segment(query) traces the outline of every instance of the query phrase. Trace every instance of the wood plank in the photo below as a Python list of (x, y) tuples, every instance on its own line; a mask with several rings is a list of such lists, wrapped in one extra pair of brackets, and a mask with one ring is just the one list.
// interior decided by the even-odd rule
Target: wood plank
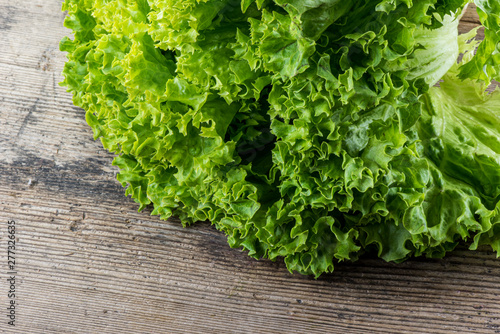
[[(138, 214), (136, 203), (123, 195), (124, 190), (115, 179), (117, 169), (110, 165), (113, 157), (94, 141), (89, 127), (85, 124), (83, 111), (72, 105), (70, 96), (58, 84), (65, 56), (57, 50), (58, 41), (69, 32), (61, 27), (60, 1), (21, 0), (14, 3), (0, 2), (0, 170), (0, 311), (0, 332), (13, 333), (330, 333), (500, 333), (500, 262), (487, 247), (475, 252), (459, 249), (442, 260), (413, 259), (398, 265), (367, 256), (355, 263), (339, 263), (335, 272), (315, 280), (310, 277), (288, 273), (283, 263), (250, 259), (244, 252), (228, 248), (225, 236), (206, 223), (183, 229), (177, 220), (161, 221), (147, 210)], [(18, 254), (17, 297), (18, 305), (15, 329), (6, 326), (7, 289), (6, 252), (7, 220), (17, 221)], [(478, 22), (468, 18), (460, 27), (464, 32)]]
[[(315, 281), (307, 277), (288, 274), (281, 263), (251, 260), (243, 253), (227, 248), (224, 237), (205, 224), (184, 230), (174, 223), (163, 223), (133, 211), (134, 204), (117, 211), (112, 202), (82, 203), (81, 198), (52, 197), (53, 203), (40, 203), (40, 193), (35, 188), (11, 192), (11, 197), (22, 198), (22, 203), (7, 203), (2, 199), (0, 210), (15, 216), (20, 227), (19, 238), (21, 256), (26, 258), (19, 270), (23, 275), (19, 291), (30, 291), (20, 317), (41, 318), (49, 314), (35, 314), (47, 308), (56, 318), (53, 322), (64, 332), (76, 327), (98, 329), (100, 324), (113, 328), (109, 333), (125, 332), (132, 321), (153, 332), (161, 332), (162, 327), (177, 329), (187, 325), (191, 332), (221, 332), (220, 317), (252, 332), (293, 332), (293, 328), (327, 331), (333, 325), (368, 332), (375, 323), (388, 333), (405, 323), (409, 332), (447, 332), (442, 328), (457, 320), (466, 321), (471, 328), (494, 325), (499, 313), (497, 279), (500, 267), (491, 252), (484, 250), (479, 252), (459, 251), (443, 260), (414, 260), (401, 265), (388, 264), (379, 260), (366, 258), (356, 264), (340, 264), (335, 273)], [(191, 318), (205, 321), (201, 327), (192, 327)], [(178, 319), (165, 318), (165, 309)], [(41, 327), (32, 327), (23, 332), (37, 332)], [(269, 320), (276, 327), (261, 327)], [(458, 323), (451, 328), (467, 331)], [(420, 328), (420, 321), (433, 322)], [(149, 323), (149, 317), (156, 319), (157, 323)]]
[(484, 38), (484, 27), (477, 23), (467, 22), (461, 22), (458, 29), (459, 33), (460, 34), (464, 34), (479, 26), (481, 26), (477, 33), (476, 39), (481, 40), (485, 39)]
[(479, 16), (477, 12), (477, 8), (475, 4), (471, 3), (469, 5), (468, 3), (467, 9), (463, 15), (461, 19), (462, 22), (466, 22), (475, 23), (479, 24), (480, 22)]

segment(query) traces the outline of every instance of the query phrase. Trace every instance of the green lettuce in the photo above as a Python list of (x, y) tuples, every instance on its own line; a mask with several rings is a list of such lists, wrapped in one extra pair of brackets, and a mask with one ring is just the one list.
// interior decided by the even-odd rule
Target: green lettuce
[(486, 92), (492, 81), (500, 79), (500, 9), (496, 0), (475, 0), (485, 32), (485, 40), (475, 42), (476, 29), (465, 35), (458, 35), (458, 22), (469, 1), (409, 0), (311, 0), (297, 1), (267, 0), (65, 0), (62, 9), (68, 12), (64, 25), (73, 30), (74, 38), (63, 38), (59, 49), (68, 52), (63, 84), (73, 95), (74, 104), (86, 109), (86, 120), (106, 149), (117, 154), (113, 163), (120, 168), (118, 179), (141, 207), (153, 206), (153, 214), (165, 219), (177, 215), (184, 225), (208, 220), (227, 235), (229, 246), (246, 250), (254, 258), (284, 259), (289, 270), (316, 276), (333, 270), (337, 261), (355, 260), (365, 252), (373, 252), (385, 260), (400, 262), (411, 256), (441, 257), (462, 241), (474, 249), (484, 243), (500, 251), (500, 92)]

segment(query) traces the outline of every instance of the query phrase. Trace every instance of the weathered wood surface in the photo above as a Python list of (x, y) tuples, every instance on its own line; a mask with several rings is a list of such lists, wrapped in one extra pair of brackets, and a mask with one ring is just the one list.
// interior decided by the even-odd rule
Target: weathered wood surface
[[(246, 254), (228, 247), (224, 236), (207, 223), (184, 229), (175, 221), (163, 222), (146, 212), (136, 213), (137, 205), (123, 194), (124, 190), (115, 179), (116, 169), (110, 165), (113, 156), (92, 140), (91, 129), (85, 124), (83, 111), (71, 105), (70, 95), (57, 85), (65, 58), (58, 50), (58, 42), (68, 31), (62, 28), (63, 15), (58, 0), (0, 0), (0, 333), (335, 333), (500, 333), (500, 262), (488, 248), (477, 251), (457, 250), (442, 260), (416, 259), (397, 265), (372, 258), (337, 265), (336, 271), (317, 280), (288, 272), (283, 264), (249, 259)], [(7, 326), (7, 264), (6, 254), (7, 220), (15, 220), (17, 224), (17, 289), (16, 328)], [(462, 29), (476, 25), (477, 17), (468, 15)]]

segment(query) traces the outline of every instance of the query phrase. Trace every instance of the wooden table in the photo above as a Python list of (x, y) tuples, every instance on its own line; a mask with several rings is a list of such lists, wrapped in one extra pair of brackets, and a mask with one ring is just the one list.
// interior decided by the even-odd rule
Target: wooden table
[[(100, 142), (94, 142), (82, 110), (71, 105), (71, 96), (58, 86), (65, 57), (58, 49), (58, 41), (69, 32), (61, 26), (65, 15), (60, 12), (61, 0), (0, 0), (0, 332), (5, 333), (361, 333), (500, 333), (500, 262), (489, 248), (473, 252), (465, 249), (457, 250), (442, 260), (415, 259), (398, 265), (367, 257), (355, 263), (343, 263), (336, 266), (335, 272), (315, 280), (310, 277), (288, 273), (282, 262), (256, 261), (240, 251), (229, 248), (224, 235), (207, 223), (184, 229), (177, 221), (162, 221), (146, 212), (138, 213), (136, 204), (124, 195), (124, 190), (115, 179), (117, 169), (111, 166), (112, 155), (103, 150)], [(9, 219), (16, 222), (15, 328), (7, 325), (8, 290), (7, 243)], [(468, 14), (461, 25), (463, 31), (477, 24), (477, 17)]]

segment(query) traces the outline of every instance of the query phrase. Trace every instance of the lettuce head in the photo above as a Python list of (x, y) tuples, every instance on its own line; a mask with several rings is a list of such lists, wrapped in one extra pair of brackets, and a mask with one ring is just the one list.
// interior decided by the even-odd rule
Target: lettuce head
[(335, 262), (355, 259), (369, 251), (388, 261), (400, 262), (411, 256), (441, 257), (461, 242), (473, 249), (485, 243), (500, 252), (500, 90), (488, 91), (491, 82), (500, 78), (500, 3), (496, 0), (475, 0), (485, 38), (476, 42), (476, 29), (465, 35), (458, 35), (458, 21), (470, 1), (406, 0), (65, 0), (62, 9), (68, 12), (64, 25), (73, 30), (73, 37), (61, 40), (60, 49), (68, 53), (63, 84), (73, 95), (74, 104), (86, 109), (86, 120), (106, 149), (117, 154), (113, 164), (120, 168), (118, 179), (142, 209), (149, 205), (163, 220), (176, 215), (184, 225), (208, 220), (226, 234), (230, 247), (243, 248), (254, 258), (284, 259), (289, 270), (316, 276), (333, 271)]

